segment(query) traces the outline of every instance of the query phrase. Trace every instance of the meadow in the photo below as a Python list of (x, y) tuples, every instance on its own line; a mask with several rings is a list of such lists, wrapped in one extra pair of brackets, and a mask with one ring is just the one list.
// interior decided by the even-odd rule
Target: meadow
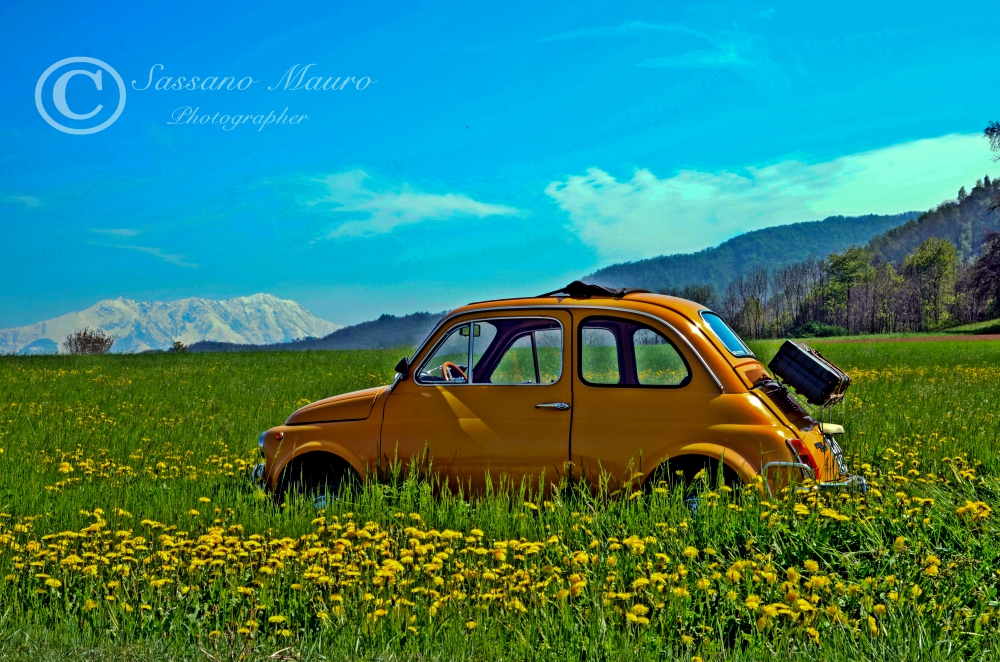
[[(319, 512), (304, 498), (278, 503), (247, 480), (259, 432), (283, 421), (294, 408), (321, 397), (389, 382), (401, 350), (0, 358), (0, 659), (524, 659), (837, 660), (996, 659), (1000, 635), (1000, 417), (1000, 342), (910, 342), (816, 345), (855, 378), (846, 402), (831, 413), (849, 431), (842, 441), (854, 470), (869, 478), (868, 496), (801, 491), (769, 496), (754, 489), (703, 491), (696, 513), (674, 492), (591, 494), (569, 488), (542, 502), (528, 490), (500, 490), (470, 501), (412, 480), (365, 485)], [(779, 343), (762, 341), (752, 346), (766, 362)]]

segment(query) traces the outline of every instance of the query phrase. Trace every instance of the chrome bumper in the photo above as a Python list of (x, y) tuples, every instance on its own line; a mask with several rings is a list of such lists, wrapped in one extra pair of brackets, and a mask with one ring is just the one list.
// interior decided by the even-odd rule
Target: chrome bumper
[(265, 471), (265, 463), (258, 463), (251, 469), (250, 474), (251, 481), (254, 483), (261, 483), (264, 481)]
[[(864, 477), (856, 475), (848, 475), (844, 478), (836, 481), (819, 482), (814, 485), (819, 489), (828, 490), (841, 490), (860, 491), (863, 496), (867, 494), (867, 483)], [(767, 487), (769, 495), (773, 497), (768, 476), (769, 472), (775, 469), (799, 469), (809, 479), (815, 481), (815, 475), (811, 466), (798, 462), (772, 462), (764, 465), (761, 474)]]

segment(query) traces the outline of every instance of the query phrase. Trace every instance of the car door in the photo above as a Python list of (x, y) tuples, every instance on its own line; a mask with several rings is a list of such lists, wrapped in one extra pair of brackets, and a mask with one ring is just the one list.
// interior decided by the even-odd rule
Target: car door
[(436, 472), (450, 480), (451, 487), (482, 491), (488, 478), (496, 485), (502, 479), (518, 484), (523, 480), (536, 487), (543, 474), (546, 485), (559, 480), (568, 461), (573, 379), (565, 367), (568, 363), (565, 334), (572, 320), (566, 311), (552, 310), (464, 315), (449, 322), (429, 345), (407, 379), (397, 383), (386, 403), (382, 435), (383, 456), (397, 454), (404, 463), (428, 453)]
[(619, 486), (635, 472), (648, 472), (666, 455), (688, 443), (702, 439), (707, 422), (715, 419), (709, 403), (719, 392), (690, 349), (670, 326), (649, 317), (625, 311), (574, 310), (576, 354), (573, 419), (571, 447), (574, 470), (595, 487), (603, 470), (611, 475), (613, 488)]

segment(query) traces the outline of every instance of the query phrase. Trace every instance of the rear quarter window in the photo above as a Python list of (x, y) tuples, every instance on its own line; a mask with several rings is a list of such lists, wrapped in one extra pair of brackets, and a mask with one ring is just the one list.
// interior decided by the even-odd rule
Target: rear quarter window
[(736, 357), (754, 357), (753, 353), (736, 333), (721, 317), (714, 313), (707, 311), (701, 311), (701, 316), (705, 322), (710, 328), (718, 340), (725, 346), (729, 353)]

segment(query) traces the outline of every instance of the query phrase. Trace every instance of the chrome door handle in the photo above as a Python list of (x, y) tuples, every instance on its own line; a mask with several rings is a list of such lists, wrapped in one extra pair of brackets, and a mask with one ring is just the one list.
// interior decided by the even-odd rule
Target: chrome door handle
[(549, 403), (544, 403), (536, 404), (535, 408), (547, 408), (556, 409), (561, 411), (565, 411), (570, 409), (570, 405), (566, 403), (558, 402), (553, 402)]

